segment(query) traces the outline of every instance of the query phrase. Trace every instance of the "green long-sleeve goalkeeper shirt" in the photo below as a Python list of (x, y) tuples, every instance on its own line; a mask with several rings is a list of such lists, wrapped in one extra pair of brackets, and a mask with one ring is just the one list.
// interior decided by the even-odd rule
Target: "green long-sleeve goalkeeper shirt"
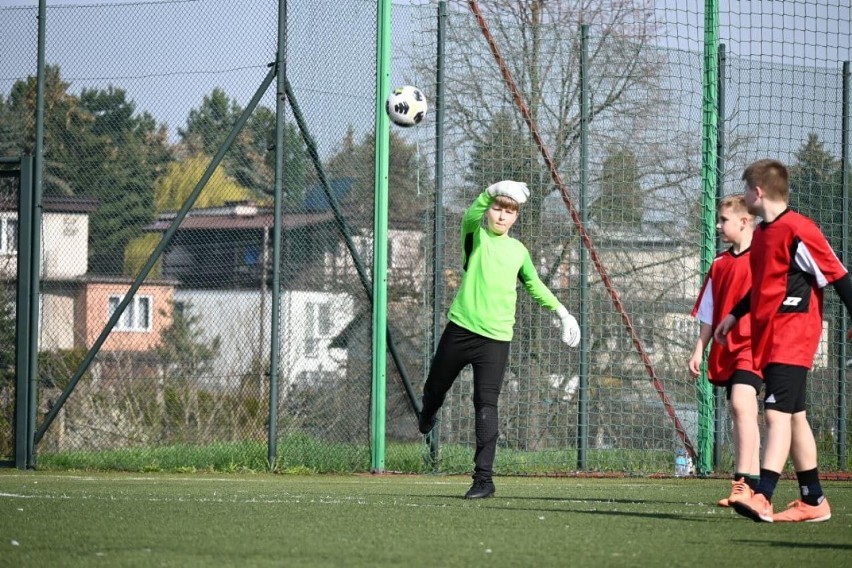
[(483, 336), (502, 341), (512, 340), (516, 308), (518, 279), (528, 292), (540, 305), (554, 311), (562, 304), (540, 279), (526, 248), (521, 242), (506, 235), (497, 235), (482, 225), (482, 218), (494, 199), (483, 191), (466, 212), (462, 221), (462, 257), (464, 273), (459, 290), (450, 308), (448, 315), (449, 320), (466, 329)]

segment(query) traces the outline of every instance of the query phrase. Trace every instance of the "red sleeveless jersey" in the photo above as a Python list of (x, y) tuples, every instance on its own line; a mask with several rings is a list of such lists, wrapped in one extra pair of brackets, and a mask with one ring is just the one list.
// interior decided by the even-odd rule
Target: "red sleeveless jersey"
[(846, 275), (847, 270), (839, 260), (819, 228), (811, 219), (788, 208), (771, 223), (763, 222), (756, 229), (751, 248), (752, 289), (750, 301), (754, 363), (760, 370), (773, 363), (812, 367), (823, 328), (823, 288)]
[[(745, 295), (751, 287), (750, 248), (735, 254), (729, 249), (716, 256), (707, 274), (692, 312), (703, 323), (716, 327)], [(708, 359), (708, 378), (711, 383), (718, 385), (726, 384), (736, 370), (744, 370), (760, 375), (753, 363), (751, 340), (751, 318), (747, 315), (739, 319), (727, 338), (727, 345), (712, 342)]]

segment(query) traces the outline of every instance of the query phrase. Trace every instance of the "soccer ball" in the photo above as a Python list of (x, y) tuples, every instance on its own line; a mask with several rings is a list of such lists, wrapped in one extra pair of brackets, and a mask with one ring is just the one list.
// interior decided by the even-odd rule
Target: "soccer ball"
[(386, 101), (386, 111), (391, 121), (395, 124), (402, 127), (410, 127), (420, 123), (423, 119), (427, 111), (427, 102), (425, 97), (421, 91), (416, 87), (412, 86), (402, 86), (392, 90)]

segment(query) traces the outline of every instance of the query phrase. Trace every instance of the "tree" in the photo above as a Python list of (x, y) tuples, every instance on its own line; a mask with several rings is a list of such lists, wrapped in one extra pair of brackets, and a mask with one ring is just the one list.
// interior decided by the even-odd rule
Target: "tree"
[[(205, 155), (196, 155), (179, 162), (172, 162), (163, 176), (156, 180), (154, 184), (153, 208), (157, 214), (180, 209), (201, 178), (211, 162), (211, 158)], [(221, 206), (230, 201), (245, 201), (255, 196), (252, 192), (232, 179), (224, 172), (223, 166), (216, 168), (195, 202), (194, 207), (203, 208)], [(161, 235), (149, 234), (142, 234), (126, 242), (123, 255), (125, 276), (137, 275), (160, 241)], [(159, 261), (152, 271), (153, 276), (159, 276), (161, 267)]]
[(603, 163), (602, 171), (600, 179), (600, 195), (592, 202), (590, 216), (597, 221), (602, 228), (640, 229), (644, 212), (644, 198), (639, 181), (640, 177), (639, 169), (636, 157), (628, 148), (612, 148)]
[(202, 395), (199, 388), (192, 382), (205, 376), (209, 376), (213, 368), (213, 361), (219, 356), (221, 347), (221, 338), (217, 336), (208, 341), (204, 339), (202, 331), (199, 327), (199, 317), (191, 313), (191, 304), (185, 304), (182, 310), (178, 310), (172, 305), (170, 310), (160, 311), (164, 316), (172, 318), (171, 324), (161, 332), (160, 342), (154, 350), (160, 361), (160, 379), (158, 380), (156, 397), (158, 405), (162, 410), (164, 433), (167, 437), (174, 428), (183, 430), (186, 437), (192, 439), (187, 430), (200, 425), (205, 420), (199, 400)]
[[(154, 188), (154, 210), (159, 213), (178, 210), (183, 204), (197, 184), (210, 164), (211, 158), (205, 155), (195, 155), (178, 162), (171, 163), (165, 175), (155, 181)], [(204, 208), (224, 205), (228, 201), (236, 201), (247, 200), (252, 197), (252, 193), (227, 175), (222, 166), (216, 168), (194, 204), (194, 208)]]
[[(605, 3), (574, 0), (496, 0), (481, 4), (491, 31), (533, 119), (537, 124), (558, 168), (576, 152), (579, 142), (580, 50), (580, 22), (593, 26), (594, 34), (589, 56), (590, 74), (590, 113), (594, 120), (606, 121), (616, 117), (646, 117), (657, 100), (647, 95), (659, 92), (655, 85), (660, 65), (650, 48), (655, 34), (652, 11), (647, 10), (646, 2), (635, 0), (620, 0)], [(450, 134), (474, 142), (483, 140), (488, 125), (495, 123), (495, 118), (509, 109), (516, 128), (524, 127), (520, 113), (516, 112), (512, 95), (504, 85), (487, 45), (471, 22), (471, 26), (455, 26), (448, 34), (448, 51), (453, 52), (453, 45), (465, 56), (446, 69), (447, 97), (446, 104)], [(424, 68), (419, 70), (430, 77), (432, 70)], [(624, 123), (621, 129), (613, 129), (613, 134), (623, 134)]]
[(819, 225), (830, 242), (839, 249), (842, 218), (841, 214), (842, 210), (841, 179), (840, 162), (825, 149), (817, 134), (811, 133), (806, 141), (795, 154), (795, 162), (789, 167), (791, 193), (790, 198), (790, 206), (809, 216)]
[[(420, 162), (417, 147), (391, 130), (389, 141), (388, 217), (390, 225), (420, 225), (424, 212), (429, 209), (432, 197), (430, 177), (425, 164)], [(372, 223), (373, 198), (375, 186), (375, 170), (374, 166), (375, 138), (372, 133), (365, 135), (360, 144), (355, 141), (354, 130), (350, 127), (341, 143), (341, 147), (326, 163), (326, 173), (331, 178), (353, 178), (355, 182), (351, 193), (345, 200), (346, 210), (359, 220)]]
[[(45, 73), (44, 196), (63, 195), (97, 198), (99, 206), (90, 219), (90, 271), (102, 274), (121, 274), (124, 247), (129, 240), (141, 233), (141, 227), (152, 219), (152, 185), (171, 158), (165, 128), (146, 112), (139, 113), (125, 91), (111, 86), (105, 89), (83, 89), (79, 96), (69, 93), (70, 84), (62, 80), (59, 66), (46, 66)], [(13, 155), (33, 154), (35, 145), (35, 121), (36, 77), (14, 83), (8, 99), (0, 107), (0, 148)]]
[[(239, 183), (259, 196), (272, 193), (274, 181), (275, 154), (274, 150), (276, 114), (273, 110), (263, 106), (257, 106), (222, 161), (225, 171)], [(190, 110), (185, 129), (179, 129), (179, 133), (188, 153), (214, 155), (244, 110), (235, 99), (231, 99), (222, 89), (216, 87), (210, 95), (204, 97), (199, 108)], [(307, 158), (306, 148), (295, 126), (288, 122), (284, 128), (284, 160), (283, 187), (291, 205), (300, 204), (304, 193)]]
[(218, 336), (209, 341), (205, 341), (199, 328), (199, 317), (191, 313), (192, 304), (185, 304), (182, 309), (176, 310), (173, 305), (169, 311), (163, 311), (163, 315), (172, 317), (171, 324), (162, 330), (160, 340), (156, 350), (164, 375), (169, 378), (176, 380), (186, 380), (204, 375), (212, 371), (212, 362), (219, 354), (221, 341)]
[[(48, 64), (45, 68), (44, 90), (43, 187), (44, 196), (77, 194), (76, 172), (74, 167), (83, 147), (82, 131), (90, 119), (79, 106), (79, 99), (68, 93), (69, 83), (62, 81), (59, 66)], [(16, 81), (12, 86), (6, 105), (6, 111), (2, 117), (4, 121), (3, 134), (12, 137), (2, 143), (9, 155), (33, 155), (35, 151), (36, 76), (30, 76), (23, 80)]]
[[(588, 80), (590, 185), (612, 194), (599, 201), (620, 205), (605, 222), (623, 221), (631, 227), (641, 222), (643, 204), (654, 205), (671, 216), (671, 222), (659, 230), (681, 238), (701, 170), (701, 157), (693, 132), (670, 127), (681, 119), (677, 92), (667, 87), (666, 77), (676, 70), (656, 43), (658, 30), (647, 0), (497, 0), (481, 4), (489, 29), (558, 173), (565, 182), (570, 199), (579, 188), (581, 70)], [(508, 175), (526, 175), (532, 192), (513, 231), (527, 246), (536, 264), (544, 264), (543, 276), (552, 273), (577, 251), (578, 238), (564, 206), (547, 197), (557, 197), (541, 154), (476, 22), (460, 15), (447, 34), (447, 52), (460, 54), (448, 61), (444, 73), (447, 123), (446, 146), (454, 159), (470, 166), (461, 195), (465, 205), (486, 185)], [(557, 348), (537, 305), (525, 299), (519, 301), (515, 340), (510, 361), (510, 372), (528, 382), (526, 408), (536, 409), (548, 399), (547, 382), (553, 368), (565, 368), (567, 353)], [(535, 448), (546, 432), (544, 413), (534, 410), (520, 421), (517, 439)], [(588, 67), (582, 71), (580, 25), (589, 24)], [(507, 152), (518, 164), (526, 152), (531, 165), (504, 167)], [(608, 155), (606, 148), (629, 148), (634, 157)], [(553, 290), (573, 312), (569, 290)], [(418, 70), (423, 78), (435, 76), (428, 61)], [(617, 167), (631, 173), (620, 180), (612, 175)], [(617, 191), (629, 191), (627, 196), (614, 196)]]
[(21, 154), (21, 145), (25, 137), (25, 132), (24, 119), (26, 115), (13, 108), (11, 98), (0, 94), (0, 156), (7, 157), (17, 156)]
[(85, 194), (98, 199), (99, 205), (91, 220), (91, 265), (95, 271), (107, 274), (121, 274), (123, 265), (123, 251), (128, 242), (142, 234), (142, 227), (153, 219), (153, 188), (156, 180), (165, 170), (171, 158), (165, 126), (159, 126), (148, 112), (136, 113), (135, 104), (127, 99), (125, 91), (109, 87), (104, 90), (83, 89), (80, 96), (80, 106), (92, 116), (89, 134), (91, 151), (85, 155), (91, 163), (90, 167), (80, 172), (79, 177), (86, 180)]

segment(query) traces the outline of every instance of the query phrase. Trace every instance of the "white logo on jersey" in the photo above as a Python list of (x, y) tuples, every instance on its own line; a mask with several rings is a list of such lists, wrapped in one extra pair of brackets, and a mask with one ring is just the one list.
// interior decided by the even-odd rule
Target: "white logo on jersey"
[(766, 398), (764, 402), (767, 403), (775, 403), (776, 401), (774, 394), (771, 394)]
[(798, 304), (802, 301), (802, 297), (795, 297), (789, 296), (791, 297), (786, 297), (784, 301), (783, 300), (783, 305), (788, 306), (798, 306)]

